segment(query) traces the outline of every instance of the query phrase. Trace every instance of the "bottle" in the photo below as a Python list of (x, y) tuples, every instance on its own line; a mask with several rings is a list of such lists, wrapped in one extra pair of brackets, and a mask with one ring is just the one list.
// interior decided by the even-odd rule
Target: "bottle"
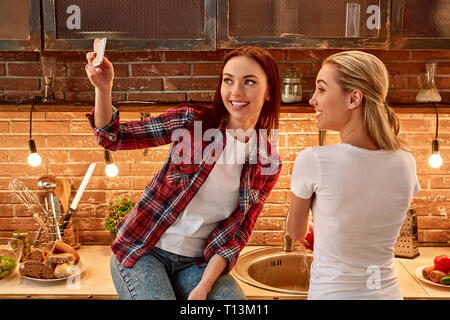
[(13, 236), (14, 238), (22, 240), (23, 244), (24, 244), (20, 261), (21, 262), (25, 261), (31, 251), (31, 245), (28, 238), (29, 234), (27, 231), (19, 230), (17, 230), (13, 232)]
[(282, 76), (282, 102), (287, 103), (300, 102), (302, 99), (302, 85), (301, 83), (303, 75), (296, 72), (295, 68), (291, 67), (287, 73)]
[(434, 80), (437, 64), (435, 63), (427, 63), (426, 66), (426, 83), (418, 93), (416, 96), (416, 102), (441, 102), (441, 97), (435, 84)]

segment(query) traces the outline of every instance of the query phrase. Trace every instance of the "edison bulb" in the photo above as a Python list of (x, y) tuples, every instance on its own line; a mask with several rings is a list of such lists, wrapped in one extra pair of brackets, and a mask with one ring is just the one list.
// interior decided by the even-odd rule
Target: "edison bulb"
[(115, 177), (118, 173), (118, 167), (113, 163), (106, 166), (105, 171), (106, 175), (110, 177)]
[(428, 162), (431, 167), (434, 168), (438, 168), (442, 165), (443, 161), (439, 153), (433, 153), (430, 157)]
[(41, 163), (41, 158), (38, 153), (34, 152), (36, 153), (30, 153), (30, 155), (28, 157), (28, 164), (33, 167), (36, 167), (40, 165)]

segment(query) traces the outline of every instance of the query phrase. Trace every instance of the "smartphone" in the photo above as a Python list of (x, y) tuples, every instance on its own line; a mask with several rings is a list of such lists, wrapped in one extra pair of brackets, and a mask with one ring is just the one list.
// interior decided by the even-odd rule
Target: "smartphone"
[(92, 62), (93, 66), (97, 67), (98, 66), (102, 64), (105, 50), (106, 44), (106, 38), (98, 38), (94, 40), (94, 46), (93, 44), (94, 51), (96, 54), (96, 56)]

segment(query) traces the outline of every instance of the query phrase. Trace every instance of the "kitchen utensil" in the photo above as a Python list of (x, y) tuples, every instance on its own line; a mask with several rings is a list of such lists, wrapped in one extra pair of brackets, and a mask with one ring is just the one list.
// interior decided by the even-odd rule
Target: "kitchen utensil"
[(56, 195), (60, 201), (62, 205), (64, 213), (68, 212), (69, 208), (69, 201), (71, 193), (71, 185), (68, 179), (64, 178), (60, 178), (59, 180), (61, 188), (56, 187), (55, 192)]
[[(57, 224), (59, 224), (61, 218), (61, 214), (59, 196), (62, 195), (63, 191), (63, 186), (60, 180), (58, 179), (54, 176), (42, 176), (39, 180), (37, 185), (43, 188), (49, 192), (48, 197), (49, 198), (51, 198), (51, 192), (53, 192), (54, 193), (53, 198)], [(51, 212), (50, 211), (48, 207), (48, 202), (46, 197), (45, 199), (47, 212)], [(46, 180), (50, 180), (51, 181), (46, 181)]]
[(406, 214), (405, 220), (400, 231), (400, 234), (394, 247), (394, 253), (396, 257), (407, 258), (414, 258), (420, 255), (418, 248), (418, 240), (417, 221), (417, 217), (414, 209), (410, 209)]
[(52, 193), (49, 193), (52, 212), (55, 226), (56, 232), (56, 234), (59, 240), (61, 240), (61, 235), (59, 227), (59, 222), (56, 215), (55, 204), (54, 197)]
[[(68, 179), (64, 178), (58, 178), (59, 183), (55, 190), (55, 195), (56, 195), (55, 199), (57, 199), (61, 202), (62, 206), (63, 213), (67, 213), (69, 209), (69, 200), (71, 193), (71, 185)], [(78, 237), (76, 221), (75, 216), (71, 217), (72, 225), (68, 224), (67, 228), (66, 228), (65, 232), (60, 229), (63, 241), (75, 247), (78, 243)], [(63, 219), (59, 218), (60, 227)], [(56, 200), (55, 203), (56, 206)]]
[[(60, 178), (59, 180), (57, 177), (57, 184), (54, 190), (55, 198), (56, 199), (58, 199), (58, 203), (61, 204), (62, 203), (60, 203), (64, 193), (64, 187), (62, 182)], [(55, 201), (55, 206), (58, 207), (58, 204), (57, 205)], [(63, 208), (64, 210), (64, 207)]]
[[(60, 180), (55, 177), (56, 176), (50, 175), (45, 175), (40, 177), (38, 182), (38, 186), (48, 191), (48, 197), (49, 201), (46, 200), (46, 206), (47, 212), (52, 212), (53, 214), (54, 223), (56, 235), (58, 236), (58, 239), (60, 239), (60, 235), (58, 231), (59, 229), (59, 224), (61, 219), (60, 204), (58, 197), (59, 194), (60, 196), (63, 192), (63, 186)], [(48, 202), (50, 202), (50, 211), (48, 206)], [(54, 192), (56, 196), (53, 195)]]
[(56, 188), (57, 184), (57, 179), (55, 176), (51, 175), (44, 175), (38, 178), (38, 186), (47, 190), (50, 189), (52, 189), (52, 191)]
[(59, 231), (59, 223), (57, 219), (56, 214), (53, 195), (53, 192), (57, 185), (57, 180), (55, 176), (51, 175), (44, 175), (39, 178), (38, 182), (38, 186), (46, 190), (48, 194), (47, 194), (49, 206), (50, 207), (48, 211), (52, 213), (53, 222), (52, 226), (54, 231), (55, 236), (59, 239), (61, 239), (61, 237)]
[(58, 224), (60, 223), (61, 217), (61, 204), (58, 197), (55, 194), (53, 197), (55, 205), (55, 211)]
[(44, 215), (47, 215), (47, 212), (43, 207), (38, 199), (37, 195), (32, 191), (27, 188), (23, 182), (17, 179), (13, 179), (9, 184), (9, 188), (17, 198), (31, 210), (35, 210), (36, 207), (39, 208)]
[(58, 199), (58, 201), (61, 197), (63, 192), (63, 186), (60, 180), (60, 179), (57, 178), (56, 186), (54, 190), (53, 191), (56, 199), (57, 197)]
[(60, 227), (60, 231), (61, 231), (63, 235), (65, 230), (66, 229), (71, 216), (75, 211), (77, 207), (83, 193), (91, 177), (96, 165), (95, 163), (91, 163), (87, 171), (75, 196), (69, 209), (65, 215)]
[(13, 179), (9, 184), (9, 188), (16, 197), (31, 211), (33, 217), (40, 226), (41, 228), (36, 237), (35, 242), (41, 234), (42, 230), (44, 231), (45, 240), (50, 238), (50, 232), (46, 224), (48, 217), (48, 212), (43, 207), (38, 199), (37, 195), (26, 187), (23, 182), (17, 179)]
[(9, 276), (14, 273), (20, 261), (22, 255), (23, 245), (23, 241), (19, 239), (13, 238), (0, 238), (0, 279), (5, 278)]

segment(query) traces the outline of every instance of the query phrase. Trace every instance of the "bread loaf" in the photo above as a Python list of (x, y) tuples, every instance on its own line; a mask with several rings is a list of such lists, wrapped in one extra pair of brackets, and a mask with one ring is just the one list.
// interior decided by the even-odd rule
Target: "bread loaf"
[(73, 267), (67, 263), (65, 263), (57, 265), (54, 271), (54, 275), (56, 278), (60, 278), (69, 277), (71, 274), (72, 276)]
[(50, 264), (58, 265), (66, 263), (71, 264), (73, 265), (75, 262), (75, 258), (73, 254), (71, 253), (51, 253), (47, 255), (47, 263)]
[(71, 253), (75, 258), (75, 263), (78, 263), (80, 259), (80, 257), (76, 250), (74, 249), (69, 245), (59, 240), (56, 240), (53, 248), (52, 253)]
[(49, 279), (53, 278), (53, 269), (49, 266), (46, 264), (42, 262), (33, 260), (27, 260), (20, 265), (19, 271), (21, 275), (35, 278), (44, 279)]

